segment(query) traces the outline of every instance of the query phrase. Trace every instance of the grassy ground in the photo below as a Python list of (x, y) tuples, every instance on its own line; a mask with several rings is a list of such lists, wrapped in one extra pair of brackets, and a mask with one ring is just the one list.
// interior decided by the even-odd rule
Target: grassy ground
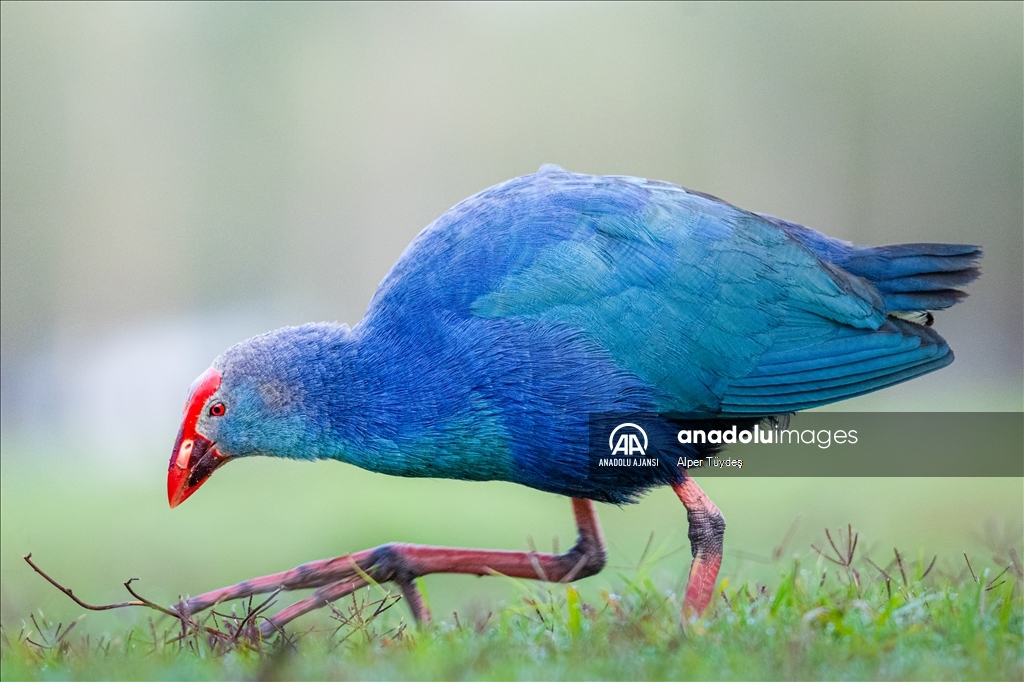
[[(5, 445), (0, 470), (0, 677), (4, 679), (464, 678), (933, 679), (1023, 679), (1024, 615), (1019, 569), (1001, 571), (1024, 552), (1021, 529), (1024, 489), (1019, 479), (711, 479), (701, 482), (729, 519), (719, 594), (703, 619), (680, 628), (678, 599), (689, 558), (684, 511), (670, 491), (655, 491), (639, 505), (598, 508), (610, 550), (608, 570), (571, 588), (495, 578), (432, 576), (422, 581), (437, 622), (428, 630), (411, 628), (405, 606), (376, 588), (338, 604), (338, 612), (307, 616), (293, 623), (288, 638), (254, 646), (212, 643), (164, 618), (140, 609), (87, 614), (34, 574), (20, 557), (31, 551), (41, 566), (93, 604), (124, 599), (123, 580), (139, 576), (135, 588), (159, 603), (314, 559), (394, 541), (500, 548), (551, 547), (553, 535), (565, 549), (574, 537), (568, 501), (507, 484), (402, 480), (370, 474), (334, 463), (308, 464), (262, 460), (230, 464), (180, 509), (167, 510), (162, 483), (166, 462), (154, 458), (153, 470), (135, 474), (91, 459), (28, 457)], [(847, 521), (861, 536), (849, 568), (822, 557), (812, 544), (841, 562)], [(831, 528), (840, 553), (829, 547), (823, 528)], [(230, 634), (231, 618), (214, 624)], [(901, 547), (902, 571), (892, 547)], [(977, 582), (963, 559), (967, 551)]]
[(895, 555), (887, 566), (874, 565), (850, 550), (849, 535), (833, 534), (837, 547), (824, 546), (825, 555), (806, 566), (795, 560), (772, 587), (722, 584), (710, 613), (680, 626), (678, 590), (660, 589), (647, 575), (656, 558), (617, 580), (620, 589), (583, 596), (572, 586), (540, 586), (523, 581), (511, 581), (520, 596), (494, 613), (458, 614), (422, 631), (409, 626), (399, 598), (376, 586), (339, 603), (329, 616), (266, 642), (251, 643), (231, 637), (253, 605), (237, 604), (237, 618), (211, 616), (205, 623), (227, 634), (222, 639), (195, 629), (185, 630), (165, 617), (117, 637), (90, 638), (37, 617), (21, 630), (3, 630), (2, 679), (234, 679), (323, 679), (547, 679), (616, 678), (635, 679), (1021, 679), (1024, 674), (1024, 613), (1019, 566), (994, 574), (994, 568), (965, 567), (958, 578), (931, 564)]

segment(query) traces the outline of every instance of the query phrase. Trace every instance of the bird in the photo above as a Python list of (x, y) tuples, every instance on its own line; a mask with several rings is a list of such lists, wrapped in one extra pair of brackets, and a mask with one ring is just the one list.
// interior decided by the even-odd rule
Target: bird
[(578, 531), (576, 544), (564, 554), (438, 547), (396, 543), (306, 564), (179, 601), (179, 614), (193, 614), (223, 601), (274, 591), (315, 588), (314, 593), (264, 620), (258, 633), (267, 637), (295, 618), (375, 582), (397, 584), (417, 623), (431, 622), (415, 579), (433, 573), (494, 574), (556, 582), (575, 581), (601, 572), (607, 557), (594, 502), (627, 505), (654, 488), (670, 486), (686, 509), (692, 556), (680, 618), (702, 615), (711, 600), (722, 560), (725, 517), (670, 451), (653, 457), (654, 466), (624, 469), (593, 467), (591, 432), (594, 415), (656, 414), (671, 428), (682, 415), (712, 423), (751, 425), (885, 388), (944, 367), (954, 360), (947, 342), (932, 328), (933, 312), (950, 307), (967, 296), (961, 288), (979, 276), (980, 246), (934, 243), (861, 247), (771, 215), (747, 211), (714, 196), (666, 182), (633, 177), (585, 175), (544, 164), (539, 171), (487, 188), (446, 211), (415, 238), (382, 281), (359, 324), (315, 323), (279, 329), (239, 342), (220, 355), (189, 389), (169, 464), (167, 496), (172, 509), (193, 494), (226, 462), (253, 456), (338, 461), (392, 476), (509, 482), (570, 498)]

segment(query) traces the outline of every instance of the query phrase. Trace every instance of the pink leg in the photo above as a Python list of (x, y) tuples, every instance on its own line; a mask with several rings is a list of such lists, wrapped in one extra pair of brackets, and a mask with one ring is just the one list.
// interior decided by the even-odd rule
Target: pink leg
[(710, 603), (718, 573), (721, 565), (725, 524), (724, 516), (692, 478), (687, 476), (683, 483), (673, 486), (674, 491), (687, 509), (692, 556), (692, 561), (687, 583), (683, 606), (683, 617), (686, 618), (694, 614), (700, 615)]
[(284, 609), (261, 625), (261, 635), (267, 636), (300, 615), (319, 608), (366, 585), (367, 577), (378, 583), (395, 582), (400, 587), (417, 621), (429, 623), (430, 616), (414, 583), (417, 577), (437, 573), (452, 573), (482, 575), (501, 574), (507, 576), (556, 582), (567, 582), (596, 574), (604, 567), (605, 551), (598, 521), (591, 500), (573, 498), (572, 502), (579, 534), (576, 544), (568, 552), (559, 555), (525, 552), (461, 549), (392, 543), (346, 556), (307, 563), (289, 571), (253, 579), (191, 598), (178, 606), (179, 613), (193, 614), (225, 601), (278, 590), (319, 588), (313, 595)]

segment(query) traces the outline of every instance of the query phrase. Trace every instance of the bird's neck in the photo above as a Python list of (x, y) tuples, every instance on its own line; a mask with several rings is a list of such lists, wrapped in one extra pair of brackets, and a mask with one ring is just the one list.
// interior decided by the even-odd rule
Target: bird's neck
[(454, 359), (424, 344), (405, 341), (408, 337), (359, 326), (352, 330), (340, 326), (319, 348), (310, 348), (304, 361), (312, 371), (305, 371), (304, 402), (314, 424), (308, 449), (309, 458), (341, 460), (372, 471), (403, 476), (457, 478), (487, 480), (507, 477), (511, 465), (500, 425), (471, 387), (464, 385), (464, 374), (452, 366)]

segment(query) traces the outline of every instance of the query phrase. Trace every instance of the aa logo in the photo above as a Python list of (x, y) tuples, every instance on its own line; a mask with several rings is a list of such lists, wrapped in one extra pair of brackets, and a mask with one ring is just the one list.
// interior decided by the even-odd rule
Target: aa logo
[(639, 426), (632, 423), (624, 423), (617, 426), (611, 433), (609, 437), (609, 446), (612, 455), (635, 456), (645, 457), (648, 444), (647, 433)]

